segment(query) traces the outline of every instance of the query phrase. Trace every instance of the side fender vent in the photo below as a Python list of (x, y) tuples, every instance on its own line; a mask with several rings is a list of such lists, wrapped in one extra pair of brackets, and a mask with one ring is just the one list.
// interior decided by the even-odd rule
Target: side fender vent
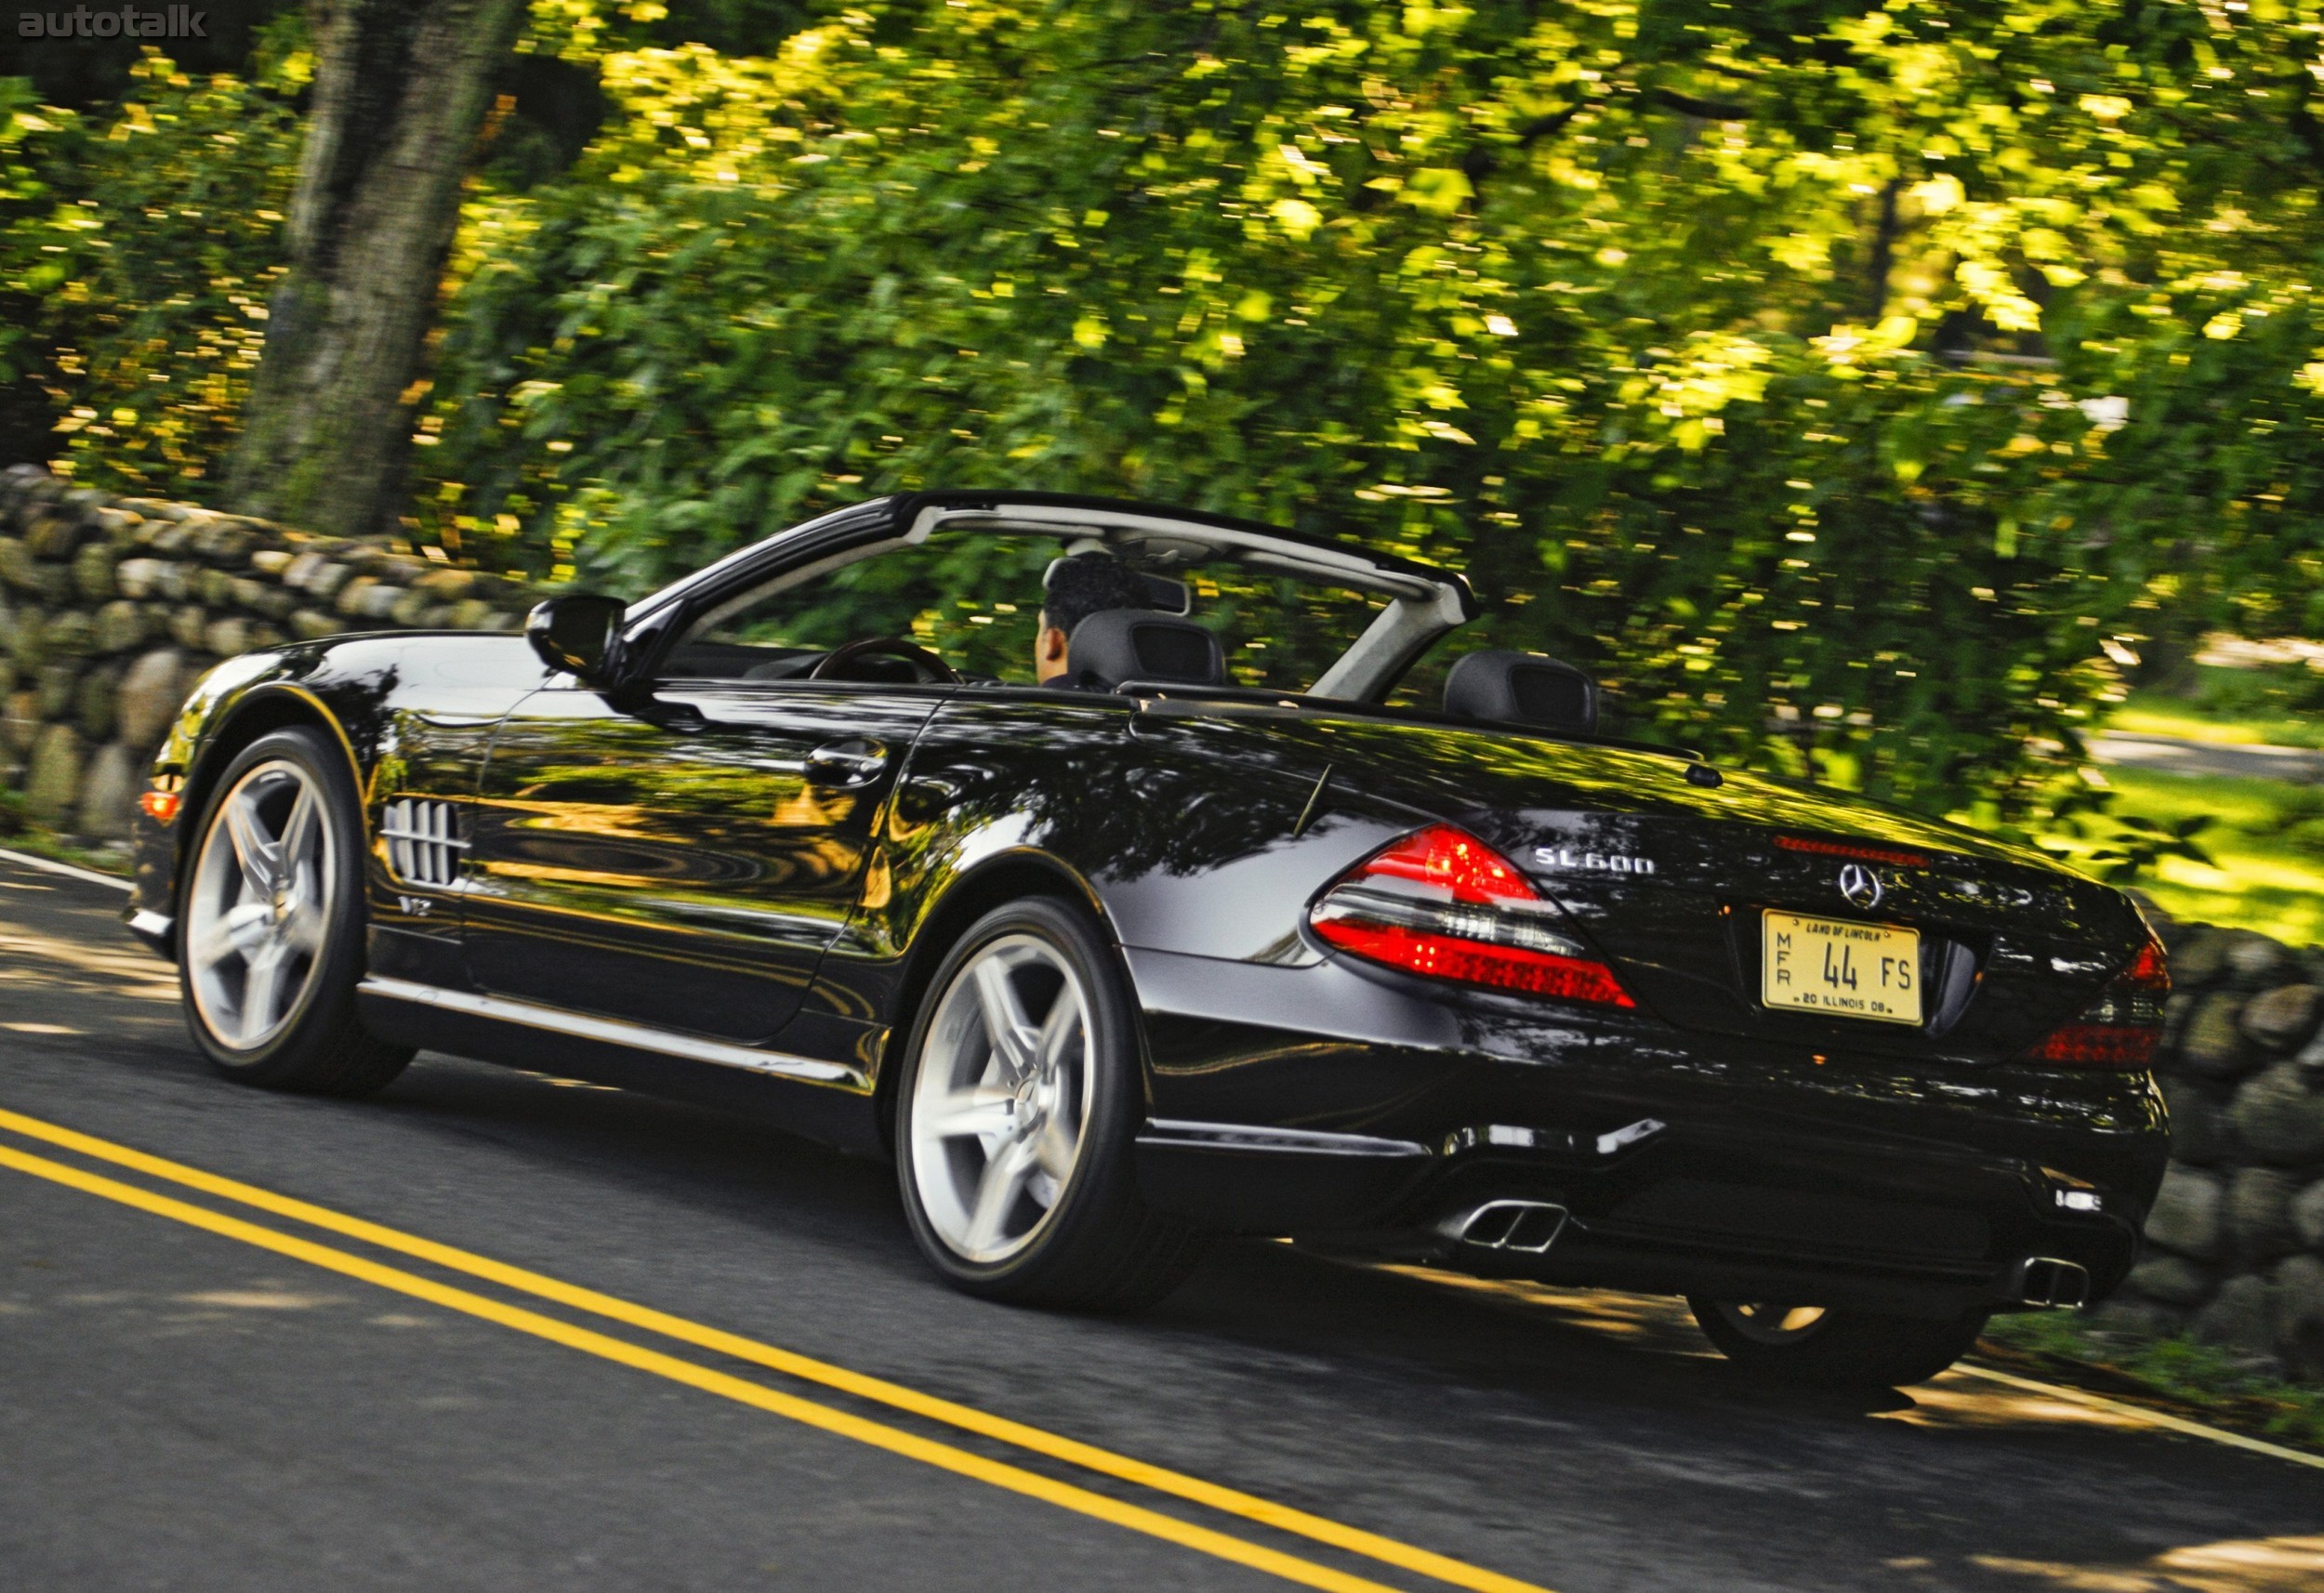
[(416, 885), (449, 888), (460, 880), (460, 855), (469, 844), (460, 837), (456, 805), (443, 801), (404, 798), (387, 804), (378, 834), (387, 844), (390, 869), (399, 878)]

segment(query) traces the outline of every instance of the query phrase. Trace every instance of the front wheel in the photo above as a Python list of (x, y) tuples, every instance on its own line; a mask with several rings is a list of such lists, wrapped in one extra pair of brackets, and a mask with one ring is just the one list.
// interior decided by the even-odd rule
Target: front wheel
[(1135, 1188), (1132, 1144), (1144, 1109), (1134, 1016), (1110, 948), (1088, 916), (1062, 902), (1036, 897), (997, 908), (973, 925), (943, 959), (905, 1046), (896, 1105), (896, 1156), (904, 1202), (915, 1237), (928, 1260), (955, 1286), (993, 1299), (1083, 1309), (1128, 1309), (1152, 1302), (1176, 1284), (1192, 1260), (1192, 1234), (1183, 1225), (1147, 1209)]
[(414, 1053), (373, 1040), (356, 1018), (354, 992), (363, 964), (363, 832), (352, 778), (339, 751), (315, 731), (297, 727), (262, 737), (231, 760), (205, 811), (181, 892), (179, 962), (182, 1000), (194, 1040), (218, 1071), (241, 1082), (272, 1088), (346, 1096), (370, 1094), (398, 1076)]
[(1748, 1372), (1776, 1381), (1816, 1387), (1896, 1387), (1923, 1381), (1944, 1371), (1973, 1346), (1989, 1315), (1981, 1310), (1949, 1321), (1933, 1321), (1855, 1310), (1773, 1302), (1733, 1302), (1689, 1296), (1688, 1304), (1702, 1330), (1722, 1353)]

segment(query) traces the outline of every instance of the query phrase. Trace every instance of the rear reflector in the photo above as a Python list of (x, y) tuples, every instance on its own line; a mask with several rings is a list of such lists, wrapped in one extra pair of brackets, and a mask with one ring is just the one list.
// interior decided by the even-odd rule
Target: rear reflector
[(1612, 971), (1563, 927), (1555, 907), (1538, 894), (1512, 863), (1474, 837), (1450, 825), (1435, 825), (1406, 837), (1355, 867), (1321, 898), (1311, 912), (1310, 925), (1326, 943), (1354, 955), (1422, 976), (1556, 999), (1622, 1007), (1636, 1006)]
[(2165, 953), (2152, 938), (2089, 1008), (2023, 1054), (2022, 1060), (2058, 1066), (2141, 1072), (2151, 1067), (2159, 1046), (2170, 983)]

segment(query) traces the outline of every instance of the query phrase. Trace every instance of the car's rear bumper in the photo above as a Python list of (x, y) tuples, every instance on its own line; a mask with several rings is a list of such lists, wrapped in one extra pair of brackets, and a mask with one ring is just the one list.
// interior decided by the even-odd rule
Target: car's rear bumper
[[(1131, 954), (1148, 1007), (1155, 1115), (1137, 1146), (1142, 1186), (1153, 1203), (1223, 1231), (1300, 1235), (1368, 1254), (1432, 1261), (1481, 1273), (1730, 1297), (1780, 1297), (1944, 1316), (2041, 1297), (2055, 1280), (2026, 1281), (2029, 1260), (2058, 1260), (2084, 1270), (2091, 1302), (2117, 1286), (2136, 1257), (2139, 1231), (2168, 1157), (2160, 1098), (2145, 1076), (1994, 1068), (1900, 1069), (1889, 1063), (1686, 1033), (1644, 1017), (1423, 1002), (1382, 1024), (1372, 982), (1335, 1006), (1383, 1037), (1367, 1040), (1335, 1020), (1301, 1032), (1220, 1017), (1237, 980), (1203, 980), (1201, 1018), (1169, 1010), (1169, 981), (1196, 972)], [(1502, 1201), (1557, 1208), (1561, 1218), (1529, 1218), (1518, 1244), (1498, 1243), (1506, 1220), (1474, 1214)], [(1305, 968), (1273, 987), (1337, 984), (1336, 969)], [(1316, 1006), (1287, 995), (1271, 1011), (1314, 1021)]]

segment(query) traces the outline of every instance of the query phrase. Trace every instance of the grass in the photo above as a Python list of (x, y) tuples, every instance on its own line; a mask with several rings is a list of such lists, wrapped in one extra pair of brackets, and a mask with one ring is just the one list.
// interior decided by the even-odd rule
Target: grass
[(93, 852), (63, 842), (44, 832), (28, 829), (9, 833), (0, 832), (0, 849), (37, 856), (117, 877), (127, 878), (133, 875), (133, 862), (127, 854), (118, 851)]
[[(2166, 856), (2129, 882), (2180, 920), (2251, 928), (2295, 944), (2324, 943), (2324, 787), (2256, 777), (2189, 776), (2115, 764), (2102, 770), (2114, 794), (2110, 813), (2172, 826), (2199, 815), (2213, 822), (2195, 837), (2213, 865)], [(2113, 712), (2101, 729), (2225, 745), (2274, 744), (2324, 749), (2324, 712), (2309, 705), (2324, 693), (2316, 673), (2303, 668), (2253, 669), (2208, 666), (2199, 668), (2191, 694), (2138, 691)], [(2100, 873), (2087, 859), (2117, 839), (2118, 827), (2101, 816), (2041, 838), (2067, 861)]]
[(2036, 1311), (1996, 1316), (1987, 1329), (1984, 1343), (1990, 1359), (2014, 1370), (2031, 1369), (2094, 1393), (2168, 1406), (2217, 1426), (2293, 1446), (2324, 1452), (2324, 1385), (2291, 1383), (2259, 1373), (2232, 1352), (2181, 1336), (2148, 1341), (2093, 1329), (2070, 1311)]
[(2180, 696), (2148, 691), (2134, 692), (2108, 718), (2104, 729), (2135, 734), (2168, 736), (2208, 744), (2239, 745), (2261, 744), (2324, 748), (2324, 716), (2286, 710), (2223, 713)]
[(2178, 691), (2137, 691), (2110, 716), (2105, 729), (2141, 734), (2163, 735), (2216, 744), (2268, 744), (2324, 749), (2324, 671), (2295, 664), (2261, 666), (2240, 666), (2215, 664), (2197, 665)]
[[(2316, 801), (2315, 788), (2260, 778), (2185, 776), (2118, 766), (2104, 771), (2116, 795), (2111, 810), (2116, 816), (2143, 818), (2168, 825), (2201, 814), (2215, 822), (2195, 838), (2217, 866), (2168, 856), (2132, 882), (2176, 919), (2255, 929), (2294, 944), (2324, 943), (2324, 851), (2310, 853), (2295, 847), (2284, 831), (2303, 801)], [(2113, 828), (2103, 819), (2083, 825), (2084, 834), (2044, 837), (2074, 862), (2106, 845)]]

